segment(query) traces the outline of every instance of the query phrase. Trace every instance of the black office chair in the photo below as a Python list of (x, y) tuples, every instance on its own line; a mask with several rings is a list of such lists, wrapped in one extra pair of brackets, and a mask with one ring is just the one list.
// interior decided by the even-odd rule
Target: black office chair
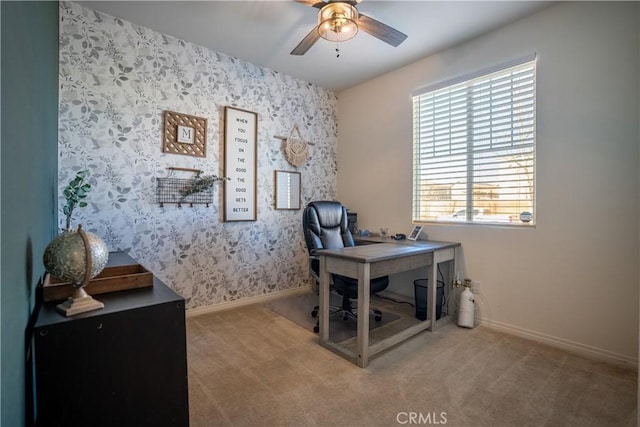
[[(305, 239), (310, 258), (310, 267), (311, 273), (315, 280), (319, 282), (319, 261), (316, 257), (316, 249), (336, 249), (355, 245), (352, 235), (348, 228), (347, 210), (339, 202), (331, 201), (315, 201), (308, 204), (303, 213), (303, 227)], [(357, 310), (352, 307), (351, 299), (357, 299), (358, 293), (358, 279), (332, 274), (331, 277), (333, 288), (338, 294), (342, 295), (342, 307), (330, 307), (330, 316), (337, 314), (342, 314), (344, 320), (357, 318)], [(388, 275), (370, 280), (370, 291), (372, 295), (387, 288), (389, 281)], [(382, 312), (371, 309), (376, 321), (382, 321)], [(319, 307), (315, 306), (311, 314), (313, 318), (317, 316)], [(319, 332), (319, 322), (314, 328), (314, 332)]]

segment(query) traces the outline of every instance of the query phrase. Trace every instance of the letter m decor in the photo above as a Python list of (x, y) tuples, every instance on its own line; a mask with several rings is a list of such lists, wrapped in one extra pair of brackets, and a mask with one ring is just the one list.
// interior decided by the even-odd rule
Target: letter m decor
[(171, 111), (164, 111), (163, 146), (163, 152), (177, 154), (188, 155), (198, 157), (206, 157), (206, 148), (207, 142), (206, 138), (207, 126), (207, 119)]

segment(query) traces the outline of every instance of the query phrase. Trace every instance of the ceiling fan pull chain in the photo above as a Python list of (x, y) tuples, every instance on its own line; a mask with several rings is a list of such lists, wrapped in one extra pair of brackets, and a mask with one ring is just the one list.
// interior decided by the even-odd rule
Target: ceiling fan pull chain
[(340, 57), (340, 53), (338, 44), (336, 42), (336, 47), (335, 49), (336, 53), (336, 57), (338, 58)]

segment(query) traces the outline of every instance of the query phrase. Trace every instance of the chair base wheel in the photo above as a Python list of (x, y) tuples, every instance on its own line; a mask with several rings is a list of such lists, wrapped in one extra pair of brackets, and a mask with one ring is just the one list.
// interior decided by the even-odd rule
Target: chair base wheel
[(311, 316), (315, 318), (317, 317), (318, 313), (318, 311), (317, 310), (313, 310), (311, 313)]
[(376, 315), (374, 318), (376, 322), (380, 322), (382, 320), (382, 316), (380, 316)]
[(315, 325), (313, 329), (314, 333), (319, 333), (319, 325)]

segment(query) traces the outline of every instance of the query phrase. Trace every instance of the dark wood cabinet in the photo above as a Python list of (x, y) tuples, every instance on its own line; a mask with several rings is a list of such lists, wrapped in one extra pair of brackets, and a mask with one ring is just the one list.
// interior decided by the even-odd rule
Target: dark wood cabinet
[(37, 426), (189, 426), (184, 299), (154, 277), (153, 287), (104, 294), (95, 297), (106, 305), (103, 309), (66, 318), (55, 310), (56, 303), (44, 303), (39, 310), (34, 328), (34, 342)]

